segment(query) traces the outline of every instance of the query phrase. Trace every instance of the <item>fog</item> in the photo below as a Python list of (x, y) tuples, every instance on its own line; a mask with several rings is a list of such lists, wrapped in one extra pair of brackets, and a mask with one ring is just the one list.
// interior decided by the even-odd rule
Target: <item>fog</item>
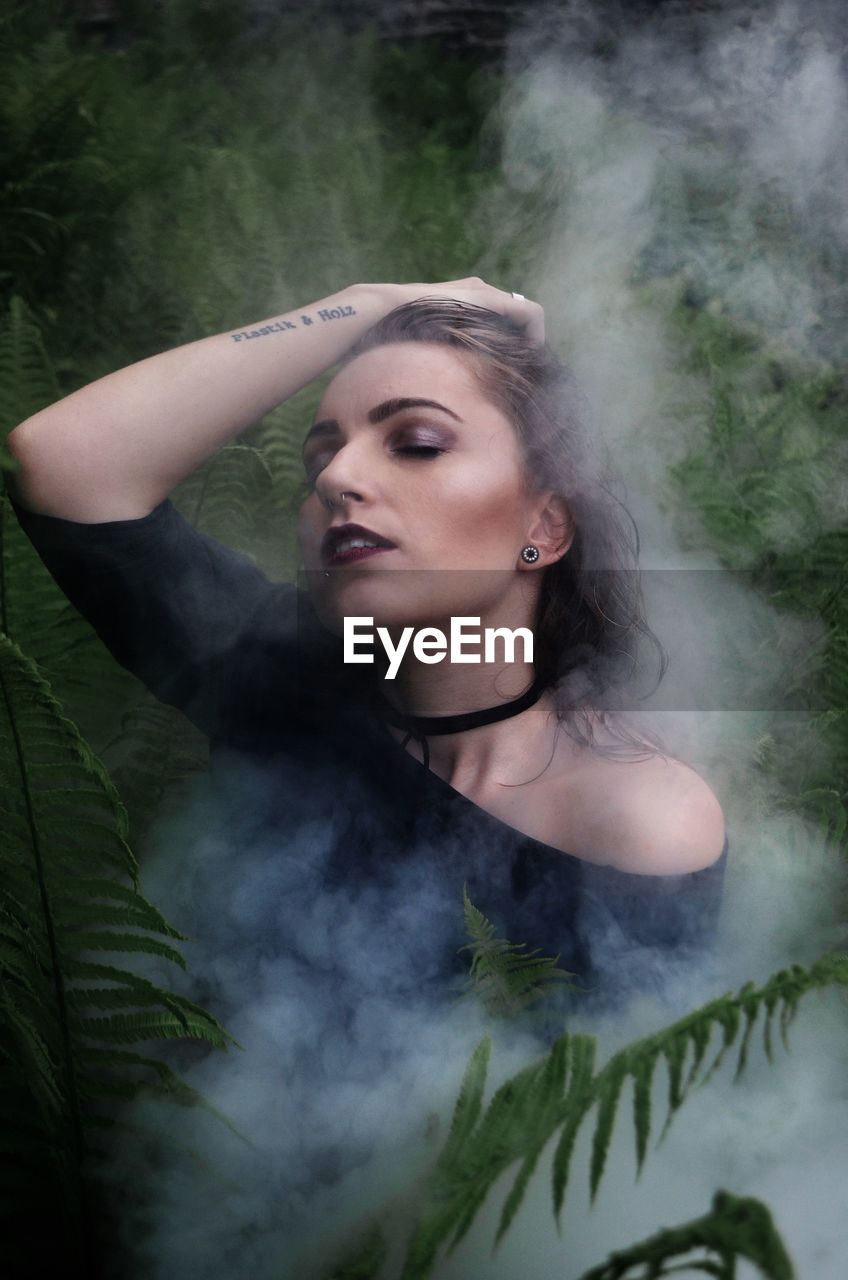
[[(512, 193), (542, 189), (557, 210), (542, 249), (529, 229), (526, 274), (505, 284), (544, 302), (551, 339), (572, 364), (626, 487), (641, 535), (655, 625), (672, 658), (667, 682), (654, 698), (651, 722), (677, 752), (700, 767), (725, 805), (731, 850), (719, 947), (700, 973), (604, 1017), (574, 1003), (568, 1027), (600, 1035), (600, 1057), (720, 993), (842, 942), (843, 865), (813, 825), (786, 811), (759, 760), (771, 743), (789, 738), (801, 751), (819, 750), (814, 728), (785, 695), (785, 675), (819, 643), (815, 629), (760, 602), (742, 574), (725, 575), (691, 518), (677, 509), (668, 469), (703, 439), (712, 404), (709, 380), (685, 363), (685, 340), (671, 325), (672, 309), (687, 291), (709, 310), (758, 328), (779, 357), (833, 358), (843, 352), (838, 267), (848, 234), (848, 129), (838, 6), (744, 6), (700, 13), (660, 6), (649, 22), (587, 4), (544, 8), (510, 45), (507, 88), (497, 111), (504, 127), (501, 190), (478, 210), (497, 259), (497, 220)], [(334, 835), (333, 827), (299, 816), (286, 857), (262, 838), (252, 798), (271, 789), (303, 816), (315, 778), (257, 779), (233, 773), (198, 783), (182, 814), (158, 829), (144, 890), (193, 940), (185, 949), (198, 998), (222, 1019), (241, 1047), (185, 1066), (187, 1077), (240, 1130), (240, 1137), (201, 1109), (167, 1118), (175, 1152), (153, 1171), (131, 1170), (139, 1207), (126, 1214), (126, 1249), (138, 1276), (225, 1279), (319, 1275), (328, 1241), (370, 1213), (381, 1214), (396, 1245), (415, 1213), (419, 1180), (438, 1151), (469, 1053), (484, 1033), (495, 1033), (494, 1077), (502, 1080), (546, 1047), (529, 1029), (492, 1026), (473, 1002), (425, 999), (418, 989), (415, 934), (442, 929), (447, 906), (436, 863), (420, 861), (386, 893), (311, 895)], [(628, 1097), (624, 1097), (607, 1173), (594, 1206), (588, 1206), (588, 1129), (578, 1145), (560, 1237), (553, 1222), (548, 1166), (540, 1166), (516, 1221), (494, 1256), (490, 1249), (507, 1186), (497, 1189), (459, 1251), (436, 1268), (439, 1279), (578, 1277), (613, 1249), (705, 1212), (717, 1187), (767, 1202), (802, 1278), (842, 1280), (846, 1237), (842, 1207), (848, 1127), (843, 1070), (846, 1042), (844, 1007), (829, 995), (811, 999), (772, 1065), (758, 1051), (736, 1085), (728, 1065), (689, 1100), (637, 1183)], [(823, 528), (844, 519), (846, 497), (838, 460), (816, 490)], [(663, 267), (664, 285), (648, 301), (639, 271), (646, 262)], [(782, 528), (783, 545), (798, 543), (810, 530), (789, 516)], [(140, 1108), (137, 1123), (160, 1125), (152, 1109)]]

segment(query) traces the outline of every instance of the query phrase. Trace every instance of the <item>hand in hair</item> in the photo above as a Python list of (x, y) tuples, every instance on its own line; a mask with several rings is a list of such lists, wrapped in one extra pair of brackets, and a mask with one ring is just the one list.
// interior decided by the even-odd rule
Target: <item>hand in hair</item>
[(488, 284), (477, 276), (463, 279), (429, 284), (421, 283), (399, 286), (407, 293), (402, 302), (413, 301), (423, 298), (446, 298), (479, 306), (506, 316), (522, 329), (529, 340), (538, 344), (543, 343), (545, 338), (544, 310), (541, 305), (516, 292), (505, 291)]

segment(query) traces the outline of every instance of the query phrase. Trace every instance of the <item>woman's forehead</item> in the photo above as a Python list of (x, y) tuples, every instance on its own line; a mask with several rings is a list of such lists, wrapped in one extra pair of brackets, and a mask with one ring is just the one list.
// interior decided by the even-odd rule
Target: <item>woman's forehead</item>
[(458, 412), (451, 399), (461, 402), (484, 401), (495, 408), (485, 394), (470, 359), (446, 344), (428, 342), (410, 341), (383, 345), (362, 353), (341, 369), (326, 388), (315, 418), (335, 416), (334, 409), (366, 413), (378, 403), (392, 398), (433, 400)]

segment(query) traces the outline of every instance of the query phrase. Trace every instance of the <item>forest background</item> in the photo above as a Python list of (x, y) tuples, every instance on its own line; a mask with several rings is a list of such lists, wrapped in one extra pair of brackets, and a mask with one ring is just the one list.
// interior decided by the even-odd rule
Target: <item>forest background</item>
[[(679, 6), (550, 6), (483, 51), (341, 28), (318, 4), (282, 19), (265, 7), (218, 3), (126, 4), (100, 34), (79, 26), (66, 5), (6, 4), (0, 23), (0, 208), (0, 428), (3, 434), (39, 407), (108, 371), (164, 348), (294, 307), (358, 279), (443, 280), (474, 273), (545, 302), (553, 341), (572, 362), (621, 444), (627, 415), (602, 386), (623, 350), (627, 372), (658, 355), (649, 398), (628, 409), (630, 438), (663, 444), (662, 464), (635, 449), (684, 567), (721, 566), (790, 627), (759, 621), (754, 655), (719, 709), (758, 711), (739, 777), (722, 776), (728, 818), (755, 810), (761, 829), (813, 877), (825, 867), (826, 924), (777, 934), (778, 974), (747, 973), (759, 983), (656, 1028), (594, 1071), (590, 1036), (574, 1031), (483, 1106), (487, 1049), (472, 1057), (452, 1128), (414, 1221), (373, 1230), (334, 1275), (430, 1274), (444, 1245), (465, 1236), (501, 1172), (520, 1168), (500, 1226), (507, 1227), (558, 1130), (554, 1199), (561, 1200), (578, 1128), (595, 1114), (591, 1182), (598, 1189), (624, 1083), (634, 1080), (638, 1162), (647, 1157), (647, 1105), (659, 1060), (666, 1062), (672, 1112), (706, 1073), (709, 1047), (743, 1042), (759, 1017), (791, 1016), (803, 994), (847, 981), (839, 953), (848, 907), (840, 871), (848, 838), (846, 412), (844, 153), (813, 124), (825, 117), (844, 129), (844, 44), (813, 5), (803, 23), (792, 10), (754, 34), (770, 48), (772, 83), (788, 84), (780, 164), (764, 147), (750, 164), (749, 133), (714, 107), (695, 118), (680, 80), (675, 114), (647, 91), (631, 50), (649, 37), (694, 59), (716, 33), (743, 50), (750, 26), (722, 10), (720, 27), (683, 25)], [(4, 1243), (10, 1274), (34, 1274), (58, 1257), (92, 1275), (122, 1212), (121, 1195), (103, 1198), (96, 1160), (120, 1101), (157, 1092), (187, 1104), (195, 1096), (150, 1045), (156, 1039), (202, 1038), (223, 1048), (227, 1036), (209, 1014), (133, 971), (129, 956), (146, 952), (176, 963), (178, 935), (140, 893), (136, 868), (154, 819), (178, 806), (183, 781), (204, 765), (204, 745), (179, 716), (155, 704), (107, 655), (47, 577), (3, 500), (0, 599), (2, 630), (2, 1077)], [(244, 550), (274, 577), (296, 572), (291, 517), (299, 498), (298, 436), (317, 393), (313, 387), (266, 418), (184, 484), (175, 501), (200, 528)], [(742, 1256), (763, 1274), (784, 1277), (788, 1264), (762, 1206), (726, 1197), (686, 1227), (631, 1251), (598, 1275), (638, 1275), (649, 1256), (668, 1266), (698, 1247), (723, 1277)], [(611, 193), (605, 171), (632, 184), (599, 242), (588, 230)], [(764, 663), (753, 704), (730, 703)], [(844, 1023), (844, 1005), (830, 996), (828, 1040)], [(632, 84), (603, 94), (619, 68)], [(780, 648), (785, 634), (802, 635), (802, 647)], [(607, 344), (607, 366), (585, 355)], [(579, 1274), (564, 1252), (561, 1275)]]

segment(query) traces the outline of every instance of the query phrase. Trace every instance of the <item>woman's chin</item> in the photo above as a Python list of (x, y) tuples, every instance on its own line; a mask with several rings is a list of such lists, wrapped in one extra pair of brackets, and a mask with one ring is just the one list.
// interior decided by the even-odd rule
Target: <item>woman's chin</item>
[(451, 613), (451, 603), (446, 597), (444, 575), (441, 571), (426, 570), (384, 570), (347, 567), (307, 573), (307, 584), (314, 607), (324, 626), (336, 634), (342, 634), (345, 618), (370, 618), (375, 627), (382, 626), (391, 628), (432, 625)]
[(411, 581), (402, 581), (410, 575), (404, 573), (383, 571), (358, 572), (345, 568), (324, 573), (307, 575), (309, 590), (314, 607), (323, 625), (336, 634), (342, 635), (345, 618), (370, 618), (375, 626), (391, 627), (417, 624), (418, 614)]

